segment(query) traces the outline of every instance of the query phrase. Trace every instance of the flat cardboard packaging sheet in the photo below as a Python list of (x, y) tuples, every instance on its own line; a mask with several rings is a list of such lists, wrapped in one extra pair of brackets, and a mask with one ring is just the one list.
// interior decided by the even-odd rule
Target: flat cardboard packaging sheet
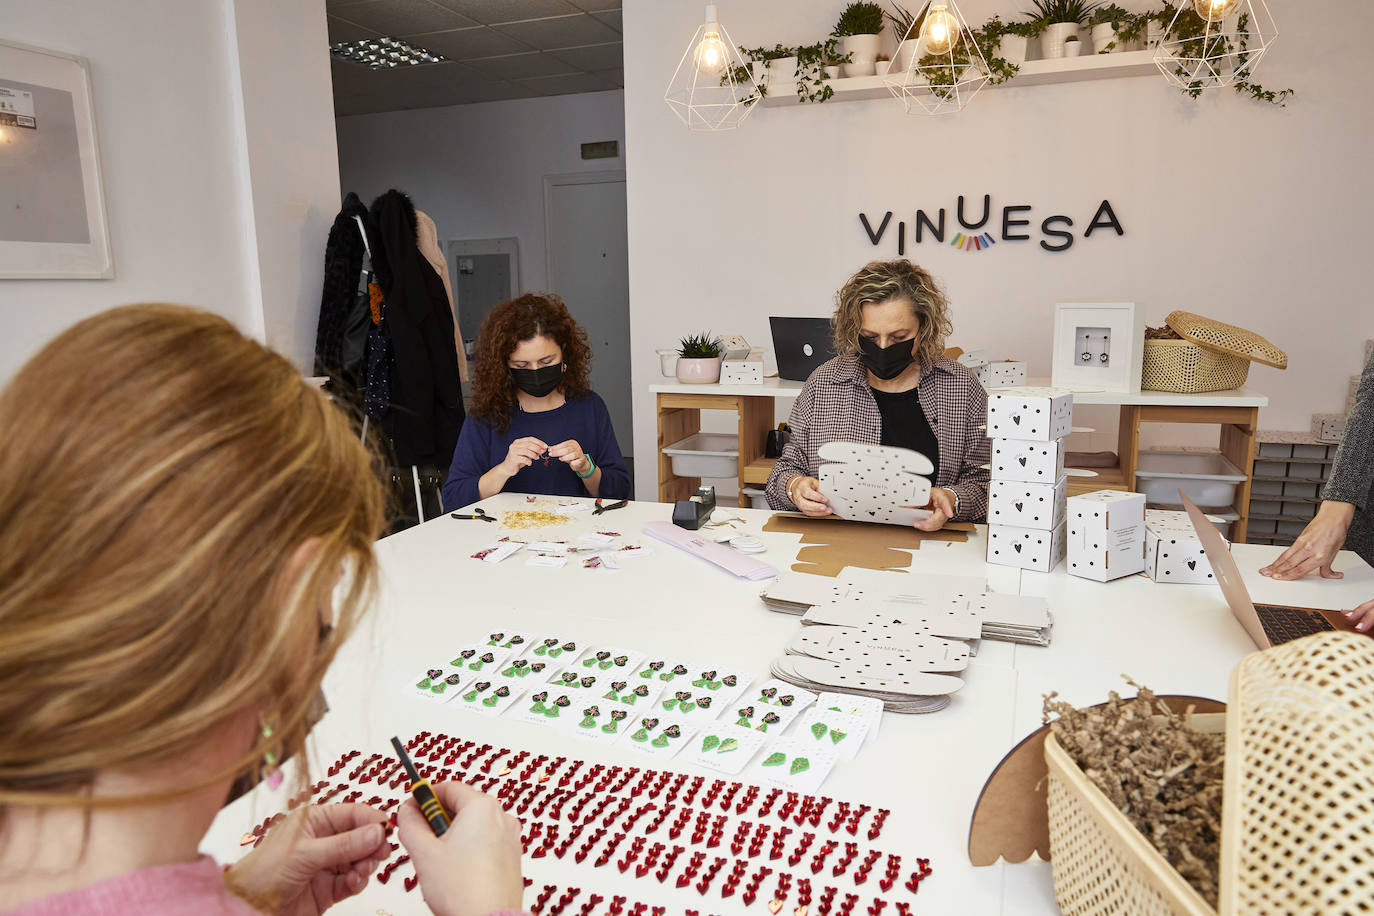
[(905, 570), (911, 566), (911, 555), (905, 551), (919, 549), (924, 541), (965, 542), (976, 527), (971, 523), (949, 522), (939, 531), (927, 533), (912, 528), (847, 521), (833, 516), (815, 518), (789, 513), (773, 515), (764, 526), (765, 531), (801, 534), (803, 545), (792, 570), (835, 578), (846, 566), (878, 570)]

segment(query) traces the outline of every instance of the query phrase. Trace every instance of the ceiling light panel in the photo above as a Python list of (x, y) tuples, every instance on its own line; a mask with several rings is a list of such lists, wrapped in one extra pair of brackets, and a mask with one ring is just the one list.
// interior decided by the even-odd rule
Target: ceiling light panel
[(377, 70), (390, 69), (438, 63), (447, 60), (444, 56), (413, 45), (400, 39), (388, 37), (377, 37), (348, 42), (336, 42), (330, 46), (330, 54), (338, 59)]

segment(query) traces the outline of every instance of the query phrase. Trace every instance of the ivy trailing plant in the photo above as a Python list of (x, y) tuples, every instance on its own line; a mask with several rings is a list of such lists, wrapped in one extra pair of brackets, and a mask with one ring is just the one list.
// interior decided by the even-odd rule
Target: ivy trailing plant
[(882, 30), (884, 18), (884, 10), (878, 3), (865, 0), (857, 0), (848, 5), (842, 12), (831, 34), (836, 38), (848, 37), (858, 35), (879, 34)]
[[(796, 90), (799, 101), (818, 103), (833, 98), (834, 92), (823, 69), (831, 59), (841, 63), (849, 63), (850, 55), (839, 55), (837, 49), (838, 42), (834, 38), (822, 42), (793, 48), (777, 44), (772, 48), (739, 48), (741, 55), (749, 62), (766, 64), (772, 61), (793, 57), (797, 58), (796, 73)], [(751, 75), (748, 63), (735, 67), (731, 75), (737, 84), (747, 82)], [(766, 81), (757, 84), (760, 99), (767, 96), (768, 88)], [(722, 76), (722, 86), (727, 82), (726, 78)]]
[(1007, 34), (1015, 34), (1010, 25), (1003, 23), (999, 15), (993, 15), (983, 26), (969, 31), (987, 66), (988, 81), (990, 85), (1000, 85), (1014, 78), (1019, 71), (1019, 65), (1012, 63), (1001, 55), (1000, 43), (1003, 36)]
[(1087, 24), (1090, 28), (1110, 23), (1115, 33), (1115, 38), (1098, 53), (1110, 53), (1119, 47), (1127, 45), (1141, 38), (1145, 31), (1149, 16), (1145, 14), (1138, 15), (1129, 12), (1115, 3), (1109, 3), (1094, 10), (1090, 15)]

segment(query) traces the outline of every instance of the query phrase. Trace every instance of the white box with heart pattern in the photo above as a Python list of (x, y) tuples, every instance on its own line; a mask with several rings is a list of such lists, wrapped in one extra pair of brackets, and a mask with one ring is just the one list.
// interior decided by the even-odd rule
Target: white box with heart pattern
[(988, 395), (987, 435), (991, 438), (1012, 439), (1049, 442), (1064, 438), (1072, 432), (1072, 393), (1063, 389), (1036, 387), (996, 389)]
[(1070, 497), (1067, 502), (1067, 546), (1068, 572), (1073, 575), (1101, 582), (1106, 582), (1141, 572), (1144, 568), (1145, 512), (1145, 496), (1139, 493), (1103, 490)]
[(1064, 456), (1065, 450), (1063, 441), (1040, 442), (1012, 439), (993, 439), (991, 445), (990, 471), (993, 479), (1038, 483), (1056, 481), (1065, 476)]
[(1043, 530), (1051, 530), (1058, 527), (1064, 519), (1067, 485), (1067, 477), (1062, 477), (1054, 483), (1029, 483), (1018, 481), (993, 479), (990, 483), (987, 519), (989, 525), (1006, 525)]
[(1211, 565), (1186, 512), (1150, 509), (1145, 512), (1145, 571), (1156, 583), (1210, 584), (1215, 581)]
[(1065, 556), (1065, 540), (1066, 526), (1062, 522), (1052, 530), (1033, 529), (1013, 526), (990, 525), (988, 529), (988, 546), (986, 560), (990, 564), (1014, 567), (1042, 572), (1052, 571)]

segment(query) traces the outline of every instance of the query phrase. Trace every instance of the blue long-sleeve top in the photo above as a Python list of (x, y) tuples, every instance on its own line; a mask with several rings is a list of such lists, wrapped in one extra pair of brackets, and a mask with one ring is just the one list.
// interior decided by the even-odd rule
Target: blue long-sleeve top
[[(536, 437), (551, 447), (569, 439), (576, 440), (602, 471), (598, 496), (614, 499), (627, 498), (630, 494), (629, 475), (604, 401), (595, 392), (571, 397), (561, 406), (549, 411), (528, 413), (518, 409), (511, 415), (509, 429), (499, 434), (489, 423), (470, 415), (463, 425), (446, 482), (441, 491), (445, 510), (453, 511), (481, 500), (478, 485), (481, 477), (505, 460), (511, 442), (522, 437)], [(522, 469), (507, 481), (503, 491), (558, 496), (588, 496), (584, 483), (568, 465), (556, 458), (547, 458)]]

